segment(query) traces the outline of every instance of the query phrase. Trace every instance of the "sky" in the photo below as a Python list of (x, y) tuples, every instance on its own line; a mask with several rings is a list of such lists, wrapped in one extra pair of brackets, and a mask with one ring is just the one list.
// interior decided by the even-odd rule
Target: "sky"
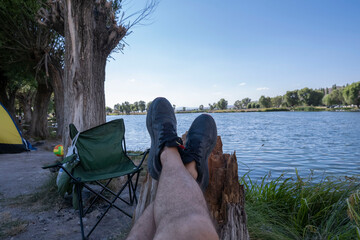
[[(360, 0), (229, 0), (223, 1), (207, 0), (161, 0), (149, 21), (142, 25), (134, 27), (125, 40), (127, 45), (122, 53), (114, 53), (107, 64), (106, 70), (105, 91), (106, 105), (112, 108), (115, 104), (127, 101), (131, 103), (142, 100), (148, 102), (159, 96), (165, 97), (177, 107), (192, 107), (207, 106), (224, 98), (231, 104), (246, 97), (256, 100), (262, 95), (273, 97), (279, 95), (284, 95), (287, 91), (306, 87), (314, 88), (330, 87), (334, 84), (339, 85), (360, 81)], [(124, 5), (125, 14), (131, 13), (142, 7), (142, 1), (134, 0)]]

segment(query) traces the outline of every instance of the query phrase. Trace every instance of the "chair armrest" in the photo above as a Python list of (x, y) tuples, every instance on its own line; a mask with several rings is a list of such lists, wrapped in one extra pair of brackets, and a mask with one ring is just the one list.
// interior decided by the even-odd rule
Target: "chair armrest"
[(42, 169), (45, 169), (57, 167), (61, 166), (63, 164), (61, 162), (58, 162), (48, 165), (43, 166)]
[(142, 165), (144, 161), (150, 150), (151, 149), (147, 149), (142, 153), (138, 155), (143, 155), (142, 159), (138, 166), (137, 167), (138, 169), (141, 168)]
[(46, 169), (56, 167), (60, 167), (64, 164), (68, 162), (69, 162), (74, 159), (75, 156), (76, 158), (76, 154), (73, 154), (63, 159), (63, 161), (54, 163), (52, 164), (43, 166), (42, 169)]

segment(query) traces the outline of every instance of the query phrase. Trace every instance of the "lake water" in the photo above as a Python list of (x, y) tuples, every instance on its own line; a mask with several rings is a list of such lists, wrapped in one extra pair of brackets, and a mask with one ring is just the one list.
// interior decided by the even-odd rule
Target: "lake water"
[[(295, 174), (296, 168), (302, 177), (306, 177), (313, 171), (314, 177), (320, 179), (327, 175), (334, 176), (351, 176), (360, 174), (360, 112), (258, 112), (252, 113), (217, 113), (211, 114), (217, 123), (218, 133), (222, 139), (224, 153), (231, 153), (235, 151), (239, 164), (239, 177), (250, 171), (250, 176), (255, 179), (259, 179), (270, 171), (272, 177), (276, 177), (283, 173), (290, 177)], [(146, 115), (127, 115), (125, 116), (108, 116), (107, 121), (119, 118), (124, 118), (126, 129), (126, 144), (128, 149), (135, 150), (142, 150), (150, 147), (150, 137), (146, 128)], [(178, 135), (181, 136), (190, 126), (192, 122), (199, 114), (176, 114), (178, 125)]]

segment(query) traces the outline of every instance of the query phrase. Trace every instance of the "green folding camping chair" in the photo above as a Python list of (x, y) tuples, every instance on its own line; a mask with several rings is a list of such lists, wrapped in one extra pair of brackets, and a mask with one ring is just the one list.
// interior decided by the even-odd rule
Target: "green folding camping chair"
[[(67, 156), (58, 166), (61, 167), (68, 178), (68, 186), (63, 187), (67, 191), (72, 190), (72, 184), (75, 184), (73, 195), (73, 204), (79, 208), (80, 221), (82, 238), (87, 239), (112, 206), (117, 209), (129, 217), (133, 216), (119, 207), (114, 203), (118, 199), (127, 204), (132, 205), (137, 202), (136, 189), (138, 185), (139, 176), (142, 169), (141, 166), (150, 150), (147, 150), (139, 155), (143, 155), (140, 164), (136, 166), (127, 153), (125, 142), (125, 128), (123, 119), (117, 119), (90, 129), (83, 132), (79, 133), (74, 125), (70, 123), (70, 136), (73, 141), (73, 145), (69, 149), (73, 154)], [(91, 229), (85, 236), (83, 221), (82, 219), (98, 199), (105, 200), (108, 206)], [(112, 179), (126, 175), (126, 181), (117, 193), (113, 192), (108, 186)], [(86, 209), (84, 209), (82, 198), (82, 190), (84, 187), (97, 196), (94, 199)], [(129, 197), (128, 201), (119, 195), (128, 187)], [(101, 191), (95, 191), (91, 184), (96, 184), (101, 187)], [(105, 196), (112, 195), (112, 200)], [(43, 167), (46, 168), (54, 167), (54, 165)]]

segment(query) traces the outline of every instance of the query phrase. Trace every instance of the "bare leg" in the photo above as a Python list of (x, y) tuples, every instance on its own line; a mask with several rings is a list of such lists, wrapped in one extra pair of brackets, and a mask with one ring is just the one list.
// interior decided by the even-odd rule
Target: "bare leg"
[(165, 147), (160, 157), (162, 165), (162, 170), (154, 204), (154, 216), (156, 228), (155, 239), (219, 239), (209, 215), (206, 203), (202, 191), (193, 177), (185, 167), (176, 148), (171, 148)]
[(143, 213), (140, 217), (135, 223), (130, 232), (127, 238), (127, 240), (144, 240), (153, 239), (155, 234), (156, 229), (155, 225), (154, 214), (154, 203), (152, 202), (151, 204), (147, 206), (147, 207)]
[[(145, 210), (138, 220), (134, 225), (127, 238), (127, 240), (133, 240), (131, 239), (142, 240), (153, 239), (155, 234), (156, 229), (154, 217), (154, 203), (151, 203)], [(185, 167), (192, 177), (195, 179), (197, 178), (196, 164), (194, 160), (193, 162), (187, 163)]]

